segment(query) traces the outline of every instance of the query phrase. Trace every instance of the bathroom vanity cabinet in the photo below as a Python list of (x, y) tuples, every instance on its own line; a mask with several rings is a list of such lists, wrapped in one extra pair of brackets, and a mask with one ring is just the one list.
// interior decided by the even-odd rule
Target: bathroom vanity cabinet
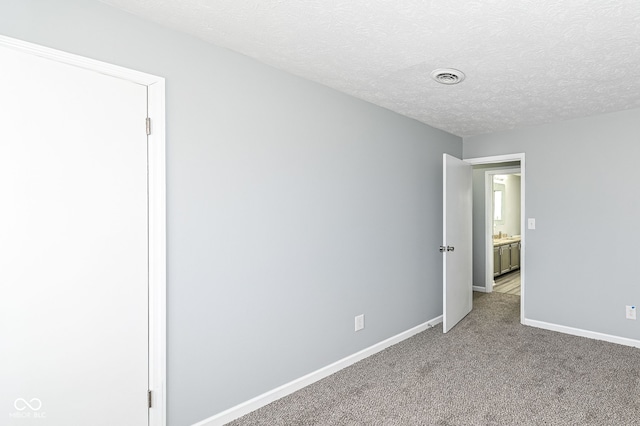
[(516, 269), (520, 267), (520, 238), (505, 238), (507, 239), (495, 240), (494, 243), (494, 277), (498, 276)]

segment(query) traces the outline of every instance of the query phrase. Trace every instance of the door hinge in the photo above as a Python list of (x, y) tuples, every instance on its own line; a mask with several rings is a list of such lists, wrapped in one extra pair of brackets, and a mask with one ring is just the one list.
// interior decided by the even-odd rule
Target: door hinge
[(146, 119), (146, 134), (149, 135), (151, 134), (151, 120), (148, 116)]
[(148, 408), (152, 408), (152, 391), (150, 390), (148, 390)]

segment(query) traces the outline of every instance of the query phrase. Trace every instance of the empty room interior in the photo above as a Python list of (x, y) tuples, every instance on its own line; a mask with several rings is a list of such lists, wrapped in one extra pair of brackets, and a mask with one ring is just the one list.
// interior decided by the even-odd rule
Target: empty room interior
[[(640, 258), (640, 198), (638, 194), (640, 146), (640, 2), (630, 0), (483, 2), (364, 1), (36, 0), (3, 0), (0, 4), (0, 52), (62, 52), (78, 59), (73, 66), (84, 71), (98, 63), (159, 78), (163, 85), (158, 120), (147, 109), (147, 135), (163, 134), (163, 155), (162, 244), (155, 245), (153, 223), (148, 224), (150, 256), (162, 247), (161, 275), (149, 272), (162, 297), (147, 295), (149, 314), (148, 393), (141, 423), (123, 420), (121, 425), (328, 424), (623, 424), (640, 414), (640, 323), (635, 320), (635, 306), (640, 303), (640, 280), (634, 268)], [(19, 379), (8, 364), (26, 353), (8, 351), (25, 340), (2, 339), (0, 359), (4, 365), (0, 406), (10, 425), (66, 425), (75, 409), (63, 396), (75, 376), (85, 380), (93, 373), (71, 374), (58, 394), (39, 391), (37, 377)], [(33, 293), (3, 298), (0, 333), (19, 337), (24, 311), (51, 323), (62, 308), (36, 312)], [(53, 134), (47, 161), (53, 173), (85, 160), (56, 153)], [(46, 123), (23, 106), (27, 134)], [(9, 198), (0, 236), (10, 231), (14, 198)], [(151, 83), (139, 93), (152, 106), (159, 84)], [(118, 407), (97, 408), (85, 424), (101, 425), (100, 410), (118, 412)], [(2, 198), (13, 197), (11, 176), (2, 175)], [(483, 373), (499, 381), (484, 387), (482, 377), (465, 392), (460, 389)], [(17, 246), (0, 239), (2, 256), (16, 255)], [(0, 271), (0, 291), (11, 295), (12, 281)], [(586, 388), (559, 381), (569, 369)], [(98, 221), (88, 234), (100, 239), (107, 224)], [(105, 304), (102, 293), (88, 294), (85, 304)], [(4, 137), (0, 144), (5, 160), (15, 152)], [(519, 378), (519, 361), (533, 370)], [(62, 305), (81, 294), (60, 294)], [(75, 102), (62, 92), (59, 106)], [(152, 161), (153, 147), (139, 154)], [(51, 215), (46, 206), (27, 207)], [(7, 114), (15, 109), (0, 97)], [(479, 403), (465, 405), (473, 392)], [(107, 262), (102, 267), (117, 270), (120, 265)], [(61, 336), (57, 349), (71, 343)], [(449, 217), (464, 210), (462, 221)], [(83, 117), (68, 117), (70, 127)]]

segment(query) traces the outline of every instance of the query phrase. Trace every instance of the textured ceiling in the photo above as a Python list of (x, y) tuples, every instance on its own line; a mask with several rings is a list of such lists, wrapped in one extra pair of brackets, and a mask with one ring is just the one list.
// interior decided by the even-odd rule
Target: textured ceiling
[[(468, 136), (640, 107), (640, 0), (486, 0), (482, 1), (450, 0), (101, 0), (108, 4), (164, 25), (196, 36), (207, 41), (239, 52), (275, 67), (317, 82), (460, 136)], [(460, 85), (445, 86), (431, 80), (430, 71), (447, 67), (461, 69), (467, 77)]]

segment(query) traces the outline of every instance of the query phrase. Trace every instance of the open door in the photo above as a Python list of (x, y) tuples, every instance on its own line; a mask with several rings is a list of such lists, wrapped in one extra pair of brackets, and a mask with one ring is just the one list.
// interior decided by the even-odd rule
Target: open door
[(449, 155), (443, 154), (443, 245), (439, 248), (443, 255), (443, 329), (445, 333), (450, 330), (471, 311), (472, 307), (472, 165)]

